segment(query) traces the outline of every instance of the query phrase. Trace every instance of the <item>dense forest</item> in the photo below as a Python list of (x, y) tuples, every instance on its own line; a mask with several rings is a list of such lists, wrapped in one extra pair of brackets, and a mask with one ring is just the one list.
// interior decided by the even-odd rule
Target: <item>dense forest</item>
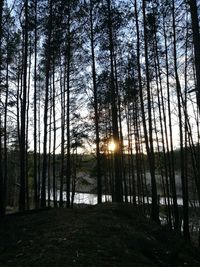
[[(199, 207), (200, 195), (200, 112), (200, 58), (199, 3), (195, 0), (67, 0), (23, 0), (0, 0), (0, 216), (4, 216), (10, 207), (21, 211), (48, 206), (72, 207), (78, 174), (83, 168), (95, 179), (98, 203), (102, 203), (104, 194), (110, 195), (113, 202), (128, 202), (139, 206), (156, 222), (160, 222), (160, 214), (164, 211), (169, 229), (182, 230), (186, 239), (190, 239), (190, 216), (192, 211)], [(181, 197), (177, 190), (177, 173), (180, 178), (181, 188)], [(160, 205), (159, 195), (164, 196), (164, 208)], [(147, 187), (147, 174), (150, 174), (150, 191)], [(182, 198), (182, 206), (178, 202), (178, 197)]]

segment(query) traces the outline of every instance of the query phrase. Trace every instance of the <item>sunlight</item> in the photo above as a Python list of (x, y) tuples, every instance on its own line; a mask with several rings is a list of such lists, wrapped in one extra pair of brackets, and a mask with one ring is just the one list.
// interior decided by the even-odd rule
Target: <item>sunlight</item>
[(108, 144), (108, 148), (109, 152), (114, 152), (116, 149), (116, 145), (114, 141), (112, 139)]

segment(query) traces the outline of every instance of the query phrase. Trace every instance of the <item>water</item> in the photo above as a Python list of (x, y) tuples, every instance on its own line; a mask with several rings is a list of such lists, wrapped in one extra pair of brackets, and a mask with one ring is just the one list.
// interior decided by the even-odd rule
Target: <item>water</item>
[[(97, 196), (96, 194), (88, 193), (80, 193), (76, 192), (74, 196), (74, 203), (77, 204), (83, 204), (96, 205), (98, 201), (97, 200)], [(102, 195), (102, 202), (111, 202), (112, 200), (112, 196), (110, 195)], [(194, 205), (197, 207), (199, 206), (199, 202), (197, 201), (190, 201), (189, 203), (189, 207), (193, 207)], [(159, 202), (161, 206), (165, 205), (165, 203), (167, 203), (167, 198), (165, 202), (165, 197), (160, 197), (159, 200)], [(147, 203), (151, 204), (152, 200), (151, 197), (144, 197), (144, 200), (147, 205)], [(179, 206), (183, 206), (183, 200), (180, 196), (178, 199), (177, 197), (177, 203)], [(66, 201), (66, 193), (64, 190), (63, 195), (63, 201)], [(57, 194), (57, 199), (59, 202), (59, 199), (60, 193), (58, 189)], [(170, 199), (170, 203), (172, 206), (173, 202), (173, 200), (171, 197)], [(50, 199), (53, 200), (53, 195), (51, 191)], [(139, 202), (138, 197), (136, 197), (136, 201), (137, 203)], [(128, 201), (130, 201), (131, 197), (129, 195), (128, 197)]]
[[(78, 193), (76, 192), (74, 196), (74, 200), (73, 203), (78, 204), (83, 204), (96, 205), (98, 201), (97, 200), (97, 196), (96, 194), (88, 193)], [(102, 202), (111, 202), (112, 200), (112, 199), (111, 195), (103, 195), (102, 198)], [(66, 196), (66, 192), (64, 190), (63, 195), (63, 201), (65, 202), (67, 200)], [(57, 201), (59, 201), (60, 196), (60, 192), (58, 189), (57, 194)], [(50, 199), (53, 201), (53, 195), (51, 191)], [(72, 193), (70, 193), (70, 198), (72, 197)]]

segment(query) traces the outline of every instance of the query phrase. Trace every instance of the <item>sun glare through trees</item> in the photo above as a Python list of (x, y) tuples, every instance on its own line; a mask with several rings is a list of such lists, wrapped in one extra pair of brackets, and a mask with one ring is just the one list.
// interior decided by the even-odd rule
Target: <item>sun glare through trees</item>
[(112, 139), (108, 144), (108, 150), (109, 152), (113, 152), (114, 154), (116, 147), (116, 145), (114, 141)]

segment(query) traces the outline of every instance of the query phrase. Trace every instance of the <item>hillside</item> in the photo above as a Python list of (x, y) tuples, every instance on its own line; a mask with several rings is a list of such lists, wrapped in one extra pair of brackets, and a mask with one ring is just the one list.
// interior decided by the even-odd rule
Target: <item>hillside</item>
[(165, 266), (200, 266), (200, 254), (198, 249), (186, 245), (180, 237), (173, 235), (162, 228), (151, 222), (142, 216), (140, 209), (124, 204), (104, 204), (102, 205), (77, 207), (73, 209), (50, 209), (38, 212), (33, 212), (29, 214), (14, 215), (10, 215), (4, 218), (0, 222), (0, 266), (103, 266), (132, 266), (136, 267)]

